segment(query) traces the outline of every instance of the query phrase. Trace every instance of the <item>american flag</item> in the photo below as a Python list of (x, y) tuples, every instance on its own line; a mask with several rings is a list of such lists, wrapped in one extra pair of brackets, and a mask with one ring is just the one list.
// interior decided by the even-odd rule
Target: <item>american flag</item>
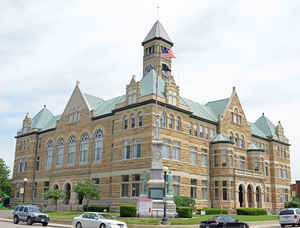
[(173, 52), (171, 51), (173, 50), (169, 50), (164, 48), (163, 50), (162, 48), (162, 57), (165, 58), (169, 59), (172, 58), (176, 58)]

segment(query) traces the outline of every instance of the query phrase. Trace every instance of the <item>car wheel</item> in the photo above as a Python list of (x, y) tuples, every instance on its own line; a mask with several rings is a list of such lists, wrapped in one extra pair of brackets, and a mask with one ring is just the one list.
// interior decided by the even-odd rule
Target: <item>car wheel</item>
[(27, 217), (26, 224), (28, 225), (32, 225), (33, 224), (33, 220), (30, 216), (28, 219)]
[(76, 225), (76, 228), (82, 228), (82, 226), (80, 222), (79, 221)]
[(281, 227), (285, 227), (285, 225), (283, 224), (281, 224)]
[(14, 221), (13, 219), (14, 224), (18, 224), (19, 223), (19, 219), (18, 216), (14, 216)]
[(46, 222), (41, 224), (43, 225), (41, 226), (47, 226), (49, 224)]
[(106, 228), (106, 225), (105, 224), (101, 224), (100, 227), (101, 228)]

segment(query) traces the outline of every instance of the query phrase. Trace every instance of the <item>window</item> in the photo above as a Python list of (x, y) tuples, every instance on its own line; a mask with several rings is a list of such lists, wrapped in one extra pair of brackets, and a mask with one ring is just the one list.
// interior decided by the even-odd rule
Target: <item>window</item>
[(128, 91), (128, 105), (129, 105), (136, 102), (136, 89), (134, 86), (133, 88), (129, 88)]
[(218, 167), (218, 159), (217, 152), (215, 149), (214, 154), (214, 167)]
[(23, 170), (23, 160), (19, 160), (17, 171), (18, 172), (22, 172)]
[(133, 159), (140, 158), (141, 156), (141, 139), (135, 139), (134, 144)]
[(81, 136), (80, 149), (80, 163), (84, 164), (88, 162), (88, 157), (89, 141), (89, 137), (87, 133), (86, 133)]
[(97, 129), (99, 130), (96, 130), (94, 138), (94, 161), (101, 161), (103, 156), (103, 134), (101, 129)]
[(166, 116), (166, 112), (164, 110), (161, 116), (161, 126), (162, 128), (166, 127), (166, 118), (167, 120)]
[(70, 166), (74, 165), (75, 161), (76, 144), (76, 140), (75, 136), (71, 136), (69, 139), (68, 152), (67, 165)]
[(237, 133), (235, 136), (235, 145), (238, 146), (239, 146), (239, 135)]
[(135, 116), (132, 114), (130, 117), (131, 124), (131, 128), (135, 128)]
[(112, 120), (112, 136), (114, 134), (115, 120)]
[(174, 117), (175, 116), (171, 115), (169, 117), (169, 128), (173, 129), (174, 125)]
[(201, 158), (201, 163), (202, 167), (207, 167), (207, 150), (205, 149), (200, 150), (202, 151)]
[(191, 148), (190, 146), (190, 164), (195, 165), (197, 164), (197, 148), (192, 146)]
[(130, 142), (129, 140), (125, 140), (124, 142), (123, 153), (122, 159), (125, 160), (131, 159), (130, 158)]
[(173, 160), (175, 160), (179, 161), (180, 159), (180, 142), (176, 141), (174, 141), (173, 144)]
[(213, 137), (215, 136), (215, 130), (214, 129), (210, 129), (210, 136)]
[(166, 159), (170, 159), (170, 149), (171, 141), (168, 139), (162, 139), (162, 144), (163, 142), (162, 147), (162, 158)]
[(254, 157), (253, 161), (254, 163), (254, 169), (255, 171), (259, 171), (259, 164), (258, 157)]
[(222, 166), (223, 168), (227, 167), (227, 157), (226, 150), (222, 150), (221, 154), (222, 152)]
[(229, 138), (232, 143), (233, 141), (233, 133), (231, 131), (230, 134)]
[(44, 184), (43, 193), (45, 193), (49, 191), (50, 182), (49, 181), (45, 181)]
[(139, 112), (138, 117), (138, 126), (141, 127), (142, 127), (143, 123), (143, 117), (142, 112)]
[(266, 202), (270, 202), (270, 188), (268, 187), (266, 187), (265, 201)]
[(176, 91), (170, 90), (168, 92), (168, 103), (174, 105), (178, 104), (177, 103), (176, 98)]
[(239, 112), (237, 108), (235, 108), (233, 113), (232, 111), (232, 123), (241, 125), (242, 119), (241, 121), (242, 118), (240, 114), (239, 116)]
[(194, 123), (190, 122), (189, 133), (191, 135), (192, 135), (193, 129), (193, 124)]
[(18, 198), (20, 197), (20, 187), (21, 189), (20, 183), (17, 183), (16, 188), (16, 194), (15, 192), (16, 198)]
[(224, 200), (228, 200), (227, 187), (227, 181), (224, 180), (222, 183), (223, 190), (222, 188), (223, 201)]
[(128, 197), (129, 195), (129, 175), (123, 175), (121, 176), (123, 184), (122, 182), (121, 186), (121, 197)]
[(33, 199), (36, 199), (37, 197), (38, 188), (38, 184), (39, 183), (35, 182), (33, 187), (33, 191), (32, 195)]
[(35, 166), (35, 170), (38, 171), (39, 171), (40, 163), (40, 158), (38, 155), (36, 158)]
[(79, 121), (80, 117), (80, 112), (78, 111), (71, 111), (73, 112), (69, 113), (68, 123), (71, 123)]
[(233, 166), (233, 155), (232, 151), (229, 151), (229, 168), (232, 168)]
[(235, 198), (235, 194), (234, 191), (235, 193), (234, 189), (235, 185), (234, 186), (234, 181), (231, 181), (231, 200), (233, 200), (233, 202)]
[(112, 144), (111, 147), (111, 161), (115, 160), (114, 159), (114, 144)]
[(23, 172), (27, 171), (27, 158), (24, 158), (24, 162), (23, 160), (24, 163), (23, 168)]
[(124, 123), (124, 129), (128, 129), (128, 121), (129, 123), (128, 117), (124, 117), (124, 121), (123, 119)]
[(266, 162), (265, 165), (265, 176), (269, 176), (268, 164)]
[(233, 167), (236, 168), (237, 168), (237, 155), (234, 155)]
[(206, 126), (205, 130), (206, 134), (206, 139), (209, 139), (209, 130)]
[(173, 184), (173, 195), (175, 196), (180, 195), (180, 185), (178, 184)]
[(136, 174), (132, 175), (132, 181), (136, 183), (132, 183), (132, 196), (134, 197), (138, 197), (140, 193), (140, 182), (139, 184), (140, 178), (140, 174)]
[(63, 138), (61, 138), (57, 141), (57, 145), (56, 160), (56, 167), (62, 167), (63, 163), (64, 147), (64, 142)]
[(191, 186), (190, 193), (190, 197), (193, 198), (197, 199), (197, 179), (191, 179)]
[(208, 200), (208, 181), (206, 180), (202, 180), (202, 190), (201, 188), (202, 196), (202, 200)]
[(198, 136), (198, 125), (195, 124), (194, 127), (194, 136)]
[(245, 157), (244, 156), (240, 156), (240, 169), (245, 169), (246, 168), (245, 165)]
[(218, 200), (219, 198), (219, 193), (218, 188), (215, 188), (215, 200)]
[(46, 156), (46, 169), (47, 169), (51, 168), (52, 164), (53, 155), (54, 145), (52, 140), (51, 140), (47, 143)]
[(92, 178), (92, 183), (95, 185), (99, 185), (100, 183), (100, 178)]
[(181, 118), (180, 117), (176, 117), (176, 130), (179, 130), (177, 131), (181, 130)]
[(245, 142), (244, 137), (245, 136), (241, 135), (240, 142), (241, 148), (245, 148)]
[(203, 138), (204, 136), (204, 130), (203, 126), (200, 125), (200, 137)]

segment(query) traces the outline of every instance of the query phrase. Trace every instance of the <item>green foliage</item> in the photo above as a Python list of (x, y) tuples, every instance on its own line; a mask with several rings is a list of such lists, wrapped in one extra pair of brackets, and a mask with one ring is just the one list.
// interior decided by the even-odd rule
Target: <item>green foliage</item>
[(136, 217), (136, 214), (137, 210), (136, 205), (120, 205), (120, 217)]
[(197, 210), (200, 215), (201, 211), (205, 211), (205, 214), (208, 215), (224, 214), (228, 214), (228, 211), (224, 209), (212, 208), (198, 208)]
[(87, 206), (87, 211), (92, 212), (109, 212), (109, 208), (110, 210), (109, 206), (89, 206), (88, 208)]
[(237, 208), (239, 209), (235, 209), (237, 210), (237, 214), (240, 215), (252, 215), (250, 216), (259, 215), (267, 215), (267, 211), (265, 209), (259, 208)]
[(178, 217), (183, 218), (192, 218), (192, 214), (193, 208), (191, 207), (177, 207), (176, 210), (178, 214)]
[(87, 201), (86, 207), (88, 207), (88, 201), (91, 200), (96, 200), (100, 199), (100, 191), (90, 180), (86, 180), (85, 182), (78, 181), (75, 186), (73, 191), (78, 194), (77, 195), (79, 200), (85, 198)]
[(292, 197), (294, 198), (290, 201), (284, 203), (284, 207), (287, 208), (300, 208), (300, 199), (299, 199), (295, 197)]
[(4, 160), (0, 158), (0, 192), (7, 193), (5, 194), (10, 195), (11, 191), (11, 183), (9, 179), (10, 170), (8, 166), (5, 164)]
[(194, 199), (190, 197), (184, 196), (174, 196), (174, 201), (176, 205), (176, 207), (190, 207), (194, 208), (195, 203), (195, 199)]
[(52, 189), (54, 190), (50, 190), (43, 194), (45, 199), (54, 199), (56, 202), (58, 199), (62, 199), (64, 196), (64, 191), (59, 189)]

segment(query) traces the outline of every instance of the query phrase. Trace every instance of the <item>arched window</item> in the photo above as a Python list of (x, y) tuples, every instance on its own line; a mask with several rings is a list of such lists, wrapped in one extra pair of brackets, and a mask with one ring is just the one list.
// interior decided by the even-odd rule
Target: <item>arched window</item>
[(178, 117), (176, 119), (176, 130), (178, 130), (178, 132), (181, 128), (181, 119), (182, 118)]
[(124, 122), (123, 125), (124, 129), (128, 129), (128, 123), (129, 121), (127, 116), (125, 116), (123, 122)]
[(139, 112), (138, 115), (138, 126), (141, 127), (142, 127), (143, 123), (143, 117), (142, 112)]
[(230, 137), (229, 138), (232, 143), (233, 141), (233, 134), (234, 133), (230, 132)]
[(56, 167), (62, 167), (63, 163), (64, 147), (64, 142), (63, 138), (61, 138), (57, 141), (57, 145), (56, 160)]
[(131, 128), (135, 128), (135, 117), (132, 113), (130, 117), (131, 124)]
[(166, 126), (166, 118), (167, 120), (166, 116), (166, 112), (164, 110), (161, 116), (161, 128), (167, 127)]
[(174, 127), (174, 117), (175, 116), (171, 115), (169, 117), (169, 128), (173, 129)]
[(54, 148), (54, 144), (52, 140), (50, 140), (50, 142), (49, 140), (47, 144), (46, 155), (46, 169), (50, 169), (52, 165), (53, 155)]
[(239, 146), (239, 135), (237, 133), (235, 136), (235, 142), (236, 146)]
[(135, 139), (134, 143), (133, 158), (133, 159), (140, 158), (141, 156), (141, 139), (137, 138), (139, 139)]
[(69, 138), (68, 151), (67, 166), (71, 166), (74, 165), (75, 161), (76, 144), (76, 140), (75, 136), (72, 136)]
[(244, 137), (245, 136), (241, 135), (240, 142), (241, 147), (244, 148), (245, 146), (245, 142)]
[(259, 164), (258, 157), (254, 157), (253, 161), (254, 163), (254, 169), (255, 171), (259, 171)]
[(89, 137), (87, 133), (86, 133), (81, 136), (80, 149), (80, 163), (88, 163), (88, 153), (89, 141)]
[(94, 161), (101, 161), (103, 156), (103, 134), (101, 129), (99, 129), (95, 132), (94, 141)]

